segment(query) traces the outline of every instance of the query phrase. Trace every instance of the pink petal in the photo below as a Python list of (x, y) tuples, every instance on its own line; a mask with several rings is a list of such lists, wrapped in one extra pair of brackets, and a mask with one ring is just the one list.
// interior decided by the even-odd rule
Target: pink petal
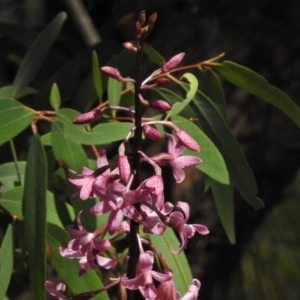
[(173, 161), (174, 162), (170, 162), (170, 164), (174, 177), (176, 181), (176, 183), (181, 183), (185, 178), (185, 173), (180, 166)]
[(175, 158), (174, 161), (180, 168), (184, 168), (190, 166), (194, 166), (199, 164), (203, 162), (202, 161), (200, 158), (193, 156), (182, 156)]
[(197, 232), (204, 235), (208, 234), (209, 232), (208, 228), (206, 226), (199, 224), (194, 224), (192, 225)]
[(112, 235), (117, 231), (120, 224), (122, 220), (123, 216), (123, 214), (121, 210), (116, 210), (118, 211), (112, 211), (109, 217), (108, 222), (108, 231), (110, 235)]
[(106, 269), (110, 269), (114, 267), (117, 263), (118, 259), (117, 260), (117, 255), (114, 255), (113, 259), (105, 257), (98, 255), (96, 255), (96, 259), (98, 264), (102, 267)]
[(158, 281), (161, 282), (165, 282), (171, 280), (173, 277), (172, 273), (170, 272), (163, 274), (165, 273), (160, 273), (155, 271), (151, 271), (152, 277)]

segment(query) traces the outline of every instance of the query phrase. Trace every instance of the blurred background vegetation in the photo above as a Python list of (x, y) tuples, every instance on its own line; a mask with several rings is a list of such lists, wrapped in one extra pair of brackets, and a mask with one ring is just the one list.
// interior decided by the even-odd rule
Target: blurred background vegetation
[[(273, 0), (250, 1), (226, 0), (16, 0), (0, 0), (0, 87), (11, 83), (25, 53), (42, 28), (60, 11), (66, 11), (69, 17), (61, 35), (52, 49), (32, 86), (39, 87), (39, 93), (24, 99), (38, 109), (47, 109), (49, 105), (49, 92), (53, 82), (58, 83), (65, 106), (72, 102), (73, 108), (83, 112), (93, 107), (94, 95), (91, 76), (91, 51), (96, 49), (101, 65), (105, 65), (110, 58), (120, 52), (122, 42), (132, 39), (132, 29), (138, 11), (145, 9), (149, 13), (157, 11), (158, 21), (147, 42), (166, 58), (180, 52), (186, 52), (185, 64), (207, 59), (223, 52), (227, 53), (225, 58), (251, 68), (287, 94), (299, 105), (300, 45), (300, 2), (296, 0), (277, 1)], [(187, 200), (193, 205), (192, 223), (199, 218), (210, 228), (210, 235), (192, 240), (187, 251), (194, 275), (200, 279), (202, 283), (199, 299), (208, 300), (244, 300), (257, 298), (261, 300), (300, 299), (300, 242), (299, 238), (300, 188), (300, 133), (296, 126), (277, 110), (242, 91), (226, 84), (227, 114), (231, 127), (243, 148), (256, 177), (259, 189), (259, 195), (265, 203), (265, 208), (256, 212), (236, 195), (236, 205), (235, 220), (237, 240), (236, 245), (230, 245), (223, 230), (211, 196), (204, 192), (201, 184), (193, 185), (196, 174), (191, 173), (183, 186), (172, 188), (174, 200)], [(16, 272), (9, 290), (11, 299), (26, 299), (28, 279), (22, 272)], [(28, 143), (22, 134), (15, 139), (19, 160), (26, 160)], [(0, 163), (13, 160), (8, 146), (0, 149)], [(1, 213), (0, 218), (0, 234), (2, 239), (9, 217)]]

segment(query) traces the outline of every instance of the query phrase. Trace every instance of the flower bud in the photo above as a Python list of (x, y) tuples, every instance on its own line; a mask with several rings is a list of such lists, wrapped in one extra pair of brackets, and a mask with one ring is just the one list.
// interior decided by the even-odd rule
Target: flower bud
[(142, 10), (139, 14), (138, 19), (138, 23), (142, 26), (145, 24), (146, 18), (145, 10)]
[(151, 108), (158, 109), (162, 111), (167, 111), (171, 110), (172, 107), (167, 102), (163, 100), (154, 100), (149, 103), (149, 105)]
[(110, 77), (119, 81), (122, 81), (123, 78), (122, 77), (116, 68), (115, 68), (108, 66), (103, 66), (105, 67), (101, 67), (102, 72)]
[(174, 56), (161, 67), (162, 71), (166, 73), (173, 69), (180, 63), (183, 58), (185, 54), (186, 53), (180, 53)]
[(156, 80), (156, 86), (159, 87), (165, 86), (165, 85), (169, 83), (169, 80), (166, 78), (160, 78)]
[(198, 152), (200, 152), (200, 147), (196, 141), (190, 136), (187, 134), (185, 130), (179, 130), (174, 132), (180, 142), (189, 149)]
[(137, 52), (137, 48), (131, 43), (130, 42), (126, 42), (122, 44), (125, 49), (133, 52)]
[(78, 116), (73, 120), (73, 124), (87, 124), (95, 121), (101, 118), (102, 114), (103, 113), (99, 110), (92, 110), (92, 111), (82, 114)]
[(148, 125), (147, 125), (143, 127), (143, 131), (146, 137), (154, 141), (161, 140), (162, 138), (162, 136), (160, 132), (155, 127)]
[(118, 159), (118, 166), (121, 180), (122, 180), (127, 184), (130, 178), (131, 172), (130, 165), (128, 159), (129, 158), (125, 155), (120, 155)]

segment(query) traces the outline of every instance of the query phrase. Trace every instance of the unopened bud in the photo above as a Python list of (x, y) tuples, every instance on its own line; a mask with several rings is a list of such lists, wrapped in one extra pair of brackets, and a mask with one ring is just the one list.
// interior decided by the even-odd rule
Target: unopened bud
[(166, 78), (160, 78), (156, 80), (156, 85), (157, 87), (161, 87), (167, 85), (169, 82), (170, 81)]
[(190, 136), (187, 134), (185, 130), (179, 130), (174, 132), (179, 141), (185, 146), (189, 149), (193, 151), (200, 152), (200, 147), (196, 141)]
[(186, 53), (180, 53), (174, 56), (161, 67), (162, 71), (166, 73), (167, 72), (168, 72), (173, 69), (180, 63), (183, 58), (185, 54)]
[(169, 103), (163, 100), (154, 100), (149, 103), (149, 105), (151, 108), (158, 109), (162, 111), (167, 111), (171, 110), (172, 107), (171, 107)]
[(133, 52), (137, 52), (137, 48), (134, 46), (133, 45), (133, 44), (129, 42), (126, 42), (122, 44), (125, 49)]
[(105, 67), (101, 67), (102, 72), (110, 77), (119, 81), (122, 81), (123, 78), (122, 77), (116, 68), (115, 68), (108, 66), (103, 66)]
[(120, 155), (118, 159), (118, 165), (120, 176), (121, 179), (127, 184), (130, 178), (131, 172), (130, 165), (128, 159), (129, 158), (125, 155)]
[(143, 127), (143, 131), (146, 137), (154, 141), (161, 140), (162, 138), (162, 136), (160, 132), (155, 127), (148, 125), (147, 125)]
[(99, 110), (92, 110), (92, 111), (82, 114), (78, 116), (73, 120), (73, 124), (87, 124), (95, 121), (101, 118), (102, 114), (103, 113)]
[(155, 23), (157, 19), (157, 14), (155, 11), (153, 14), (152, 13), (148, 19), (148, 22), (147, 23), (149, 27), (149, 30), (153, 30), (151, 29), (153, 28)]
[(138, 18), (138, 23), (142, 26), (145, 24), (146, 18), (145, 10), (144, 10), (140, 12)]
[(140, 23), (138, 22), (136, 22), (135, 27), (135, 37), (136, 39), (140, 39), (142, 35), (142, 27)]

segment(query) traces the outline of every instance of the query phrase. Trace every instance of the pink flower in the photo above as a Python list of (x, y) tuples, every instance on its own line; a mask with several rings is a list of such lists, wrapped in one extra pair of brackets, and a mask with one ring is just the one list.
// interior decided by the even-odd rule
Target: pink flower
[(153, 251), (147, 251), (140, 254), (138, 267), (139, 269), (139, 273), (136, 277), (132, 279), (128, 279), (122, 278), (121, 283), (124, 287), (128, 289), (133, 290), (139, 289), (139, 290), (144, 298), (150, 300), (154, 300), (157, 295), (157, 290), (153, 282), (153, 278), (160, 282), (165, 282), (171, 280), (173, 276), (171, 272), (165, 273), (160, 273), (152, 270), (154, 261)]
[(48, 293), (60, 300), (68, 300), (68, 298), (64, 296), (61, 292), (62, 291), (64, 292), (66, 289), (66, 285), (62, 283), (60, 283), (56, 286), (54, 286), (54, 283), (49, 281), (46, 281), (45, 283), (45, 287)]
[[(117, 262), (117, 257), (118, 256), (114, 255), (113, 259), (108, 258), (100, 255), (100, 253), (106, 251), (112, 246), (109, 240), (101, 240), (93, 233), (88, 232), (84, 229), (80, 220), (80, 215), (79, 213), (77, 220), (79, 230), (75, 229), (70, 226), (67, 228), (69, 232), (73, 239), (69, 242), (67, 248), (60, 247), (60, 254), (64, 257), (70, 258), (71, 259), (75, 258), (79, 258), (79, 263), (81, 267), (79, 275), (86, 273), (89, 269), (98, 269), (98, 266), (98, 265), (108, 269), (109, 269), (115, 266)], [(98, 264), (95, 263), (95, 260)]]
[(195, 233), (197, 232), (204, 235), (208, 234), (209, 232), (206, 226), (199, 224), (186, 224), (188, 220), (190, 211), (190, 208), (188, 204), (184, 202), (179, 201), (175, 207), (175, 208), (171, 214), (170, 212), (169, 219), (167, 225), (171, 227), (177, 231), (180, 237), (181, 241), (181, 245), (179, 249), (177, 250), (172, 250), (170, 251), (174, 254), (179, 254), (182, 250), (186, 248), (188, 239), (194, 236)]
[(190, 285), (188, 289), (188, 291), (184, 296), (179, 299), (181, 300), (197, 300), (198, 295), (201, 285), (200, 281), (196, 279), (193, 279), (193, 284)]
[(190, 166), (194, 166), (202, 162), (202, 159), (192, 156), (180, 156), (185, 149), (185, 145), (180, 141), (176, 143), (174, 137), (170, 134), (166, 134), (168, 141), (168, 153), (160, 153), (151, 157), (151, 161), (152, 160), (159, 165), (162, 166), (169, 162), (175, 179), (178, 184), (183, 181), (185, 177), (185, 172), (184, 174), (183, 168)]

